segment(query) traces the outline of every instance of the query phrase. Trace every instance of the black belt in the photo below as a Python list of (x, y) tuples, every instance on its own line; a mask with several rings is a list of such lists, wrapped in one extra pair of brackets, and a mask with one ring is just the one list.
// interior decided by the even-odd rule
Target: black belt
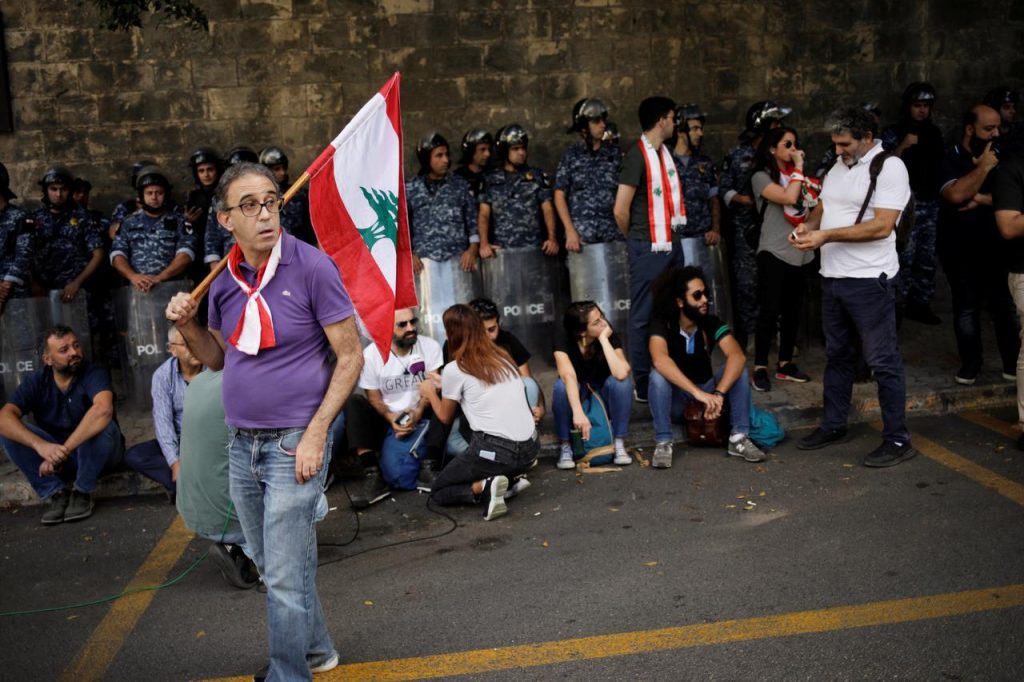
[(529, 446), (535, 445), (535, 440), (533, 437), (523, 441), (515, 441), (498, 436), (482, 432), (477, 432), (481, 439), (499, 446), (508, 450), (517, 451), (524, 449)]

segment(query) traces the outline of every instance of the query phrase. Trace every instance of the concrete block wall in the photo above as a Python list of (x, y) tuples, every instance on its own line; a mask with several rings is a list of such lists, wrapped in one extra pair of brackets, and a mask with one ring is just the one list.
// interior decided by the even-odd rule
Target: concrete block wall
[(152, 156), (174, 177), (179, 196), (192, 185), (184, 161), (194, 147), (281, 144), (291, 155), (296, 177), (394, 70), (401, 70), (407, 170), (415, 173), (414, 141), (435, 127), (455, 143), (467, 128), (521, 122), (531, 133), (531, 160), (553, 172), (561, 151), (573, 138), (565, 133), (572, 104), (583, 95), (604, 98), (627, 141), (637, 137), (636, 106), (645, 95), (666, 94), (680, 102), (699, 101), (710, 113), (706, 148), (717, 160), (732, 144), (748, 104), (768, 96), (796, 108), (792, 118), (814, 155), (825, 147), (820, 127), (826, 112), (842, 103), (879, 99), (888, 118), (896, 113), (899, 94), (910, 80), (931, 79), (940, 93), (936, 117), (951, 130), (962, 108), (998, 82), (1020, 86), (1024, 67), (1024, 3), (996, 0), (983, 7), (957, 1), (833, 0), (750, 1), (620, 0), (197, 0), (210, 17), (210, 33), (199, 33), (153, 19), (142, 29), (118, 34), (99, 29), (89, 6), (57, 0), (31, 0), (2, 7), (16, 131), (0, 135), (0, 158), (11, 171), (13, 187), (28, 205), (38, 201), (37, 179), (48, 165), (63, 164), (94, 182), (94, 206), (107, 210), (126, 195), (130, 162)]

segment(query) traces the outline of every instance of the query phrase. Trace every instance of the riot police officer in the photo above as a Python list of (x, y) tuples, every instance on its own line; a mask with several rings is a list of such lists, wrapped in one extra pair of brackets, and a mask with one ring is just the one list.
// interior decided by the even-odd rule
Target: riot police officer
[[(204, 261), (211, 270), (225, 257), (235, 242), (233, 235), (221, 226), (217, 221), (215, 212), (210, 212), (207, 219), (204, 240)], [(225, 169), (241, 162), (259, 163), (259, 156), (250, 146), (238, 145), (229, 151), (224, 161)]]
[(64, 167), (52, 167), (45, 172), (39, 183), (43, 191), (42, 199), (44, 206), (33, 214), (35, 226), (35, 245), (34, 276), (45, 289), (61, 289), (61, 300), (68, 302), (74, 298), (85, 283), (101, 265), (104, 257), (104, 243), (98, 228), (87, 211), (75, 205), (70, 195), (74, 176)]
[(139, 172), (144, 168), (155, 165), (155, 161), (148, 159), (135, 161), (131, 166), (130, 184), (133, 191), (133, 195), (120, 203), (116, 206), (111, 215), (108, 228), (108, 238), (112, 240), (126, 217), (140, 208), (136, 184)]
[(461, 142), (461, 165), (453, 172), (469, 182), (474, 198), (479, 199), (483, 190), (485, 172), (492, 154), (493, 136), (487, 131), (481, 128), (476, 128), (465, 132)]
[(487, 259), (494, 256), (494, 247), (513, 247), (540, 246), (545, 255), (556, 255), (559, 250), (555, 232), (555, 219), (550, 185), (547, 176), (541, 169), (527, 165), (529, 137), (524, 128), (517, 124), (509, 124), (498, 131), (496, 144), (499, 166), (486, 173), (484, 193), (481, 197), (478, 224), (480, 239), (480, 256)]
[(580, 251), (581, 244), (623, 241), (624, 237), (615, 223), (613, 210), (622, 160), (622, 149), (606, 140), (608, 108), (599, 98), (582, 98), (573, 106), (572, 123), (568, 131), (577, 133), (583, 140), (569, 146), (563, 153), (556, 172), (554, 188), (554, 204), (565, 230), (567, 251)]
[(687, 212), (687, 222), (680, 234), (684, 237), (703, 237), (707, 245), (714, 245), (720, 242), (720, 204), (718, 198), (718, 184), (715, 166), (712, 160), (700, 150), (707, 114), (695, 103), (690, 103), (677, 108), (675, 116), (676, 141), (672, 153), (682, 180), (684, 200)]
[(144, 292), (149, 291), (155, 284), (180, 277), (194, 259), (196, 246), (194, 231), (182, 214), (169, 210), (167, 200), (171, 187), (165, 175), (154, 166), (141, 170), (137, 181), (142, 208), (126, 218), (113, 243), (110, 258), (113, 267), (137, 289)]
[(792, 109), (769, 100), (754, 103), (748, 108), (745, 118), (745, 128), (739, 137), (739, 144), (729, 152), (723, 162), (719, 190), (727, 211), (731, 227), (728, 235), (732, 243), (733, 292), (735, 315), (733, 330), (741, 347), (745, 346), (748, 335), (755, 330), (757, 319), (755, 242), (752, 246), (746, 237), (752, 234), (758, 219), (755, 209), (750, 180), (753, 173), (753, 162), (756, 149), (767, 130), (780, 126), (783, 118), (791, 113)]
[(18, 196), (10, 189), (9, 174), (5, 166), (0, 162), (0, 315), (9, 299), (30, 296), (30, 280), (34, 246), (33, 237), (33, 226), (24, 210), (10, 202)]
[[(309, 200), (308, 187), (304, 186), (281, 208), (280, 217), (281, 227), (290, 234), (307, 243), (316, 246), (317, 240), (312, 227), (309, 209)], [(269, 168), (273, 172), (282, 191), (288, 190), (291, 184), (289, 176), (289, 158), (279, 146), (269, 146), (260, 151), (259, 162)]]
[(461, 259), (461, 269), (467, 272), (474, 269), (479, 248), (479, 239), (477, 223), (478, 209), (469, 184), (463, 177), (450, 172), (450, 156), (448, 141), (437, 132), (431, 132), (422, 138), (417, 147), (417, 155), (420, 165), (419, 174), (406, 181), (406, 196), (412, 245), (414, 272), (422, 271), (421, 257), (440, 262), (457, 257)]

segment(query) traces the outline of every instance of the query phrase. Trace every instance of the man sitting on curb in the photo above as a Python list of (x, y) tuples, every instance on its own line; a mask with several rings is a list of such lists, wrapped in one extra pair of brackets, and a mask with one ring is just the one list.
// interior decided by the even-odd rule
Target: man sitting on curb
[[(763, 461), (767, 456), (748, 438), (751, 396), (744, 352), (725, 323), (717, 317), (708, 313), (709, 301), (702, 271), (694, 266), (672, 268), (661, 275), (654, 285), (654, 307), (649, 328), (649, 346), (652, 362), (648, 395), (655, 431), (656, 446), (651, 465), (656, 468), (669, 468), (672, 464), (672, 421), (682, 419), (687, 402), (696, 400), (703, 404), (705, 419), (720, 418), (727, 400), (731, 427), (727, 453), (750, 462)], [(725, 356), (726, 364), (715, 373), (711, 363), (711, 354), (716, 343)]]
[(176, 490), (176, 483), (180, 470), (180, 454), (179, 441), (186, 388), (203, 367), (200, 361), (192, 355), (176, 328), (172, 326), (168, 332), (168, 350), (172, 355), (154, 371), (151, 390), (153, 403), (152, 415), (156, 438), (134, 445), (127, 450), (124, 457), (124, 465), (163, 485), (173, 503)]
[[(21, 470), (41, 500), (48, 504), (41, 523), (49, 525), (91, 517), (93, 507), (92, 496), (100, 474), (119, 463), (123, 454), (123, 438), (114, 415), (114, 396), (109, 375), (105, 369), (94, 366), (84, 359), (77, 335), (69, 327), (57, 325), (44, 332), (41, 351), (44, 368), (24, 379), (0, 411), (0, 441), (12, 462)], [(31, 413), (36, 425), (26, 424), (22, 419)], [(65, 489), (66, 483), (74, 483), (70, 492)]]
[(229, 495), (228, 434), (221, 394), (223, 371), (202, 371), (193, 378), (184, 392), (183, 409), (179, 415), (180, 433), (180, 459), (175, 462), (178, 468), (176, 506), (187, 526), (197, 534), (214, 542), (209, 554), (229, 584), (241, 589), (250, 589), (260, 582), (258, 571), (252, 560)]

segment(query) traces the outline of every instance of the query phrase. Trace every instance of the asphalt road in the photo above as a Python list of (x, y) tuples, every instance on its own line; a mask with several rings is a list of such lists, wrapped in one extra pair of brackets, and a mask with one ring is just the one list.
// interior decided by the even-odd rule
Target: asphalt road
[[(412, 679), (429, 676), (483, 680), (1024, 680), (1024, 454), (982, 417), (921, 417), (910, 422), (920, 457), (888, 470), (865, 469), (858, 460), (880, 440), (877, 430), (858, 425), (851, 443), (812, 453), (797, 451), (789, 438), (763, 465), (748, 464), (714, 450), (677, 448), (675, 467), (665, 471), (634, 465), (616, 473), (563, 473), (544, 461), (532, 474), (533, 487), (511, 503), (508, 517), (484, 523), (477, 508), (446, 509), (452, 520), (426, 509), (426, 496), (405, 492), (361, 514), (358, 537), (346, 547), (322, 547), (319, 574), (319, 590), (343, 665), (320, 679)], [(189, 680), (249, 675), (266, 662), (264, 594), (230, 588), (211, 564), (203, 561), (175, 585), (101, 605), (29, 615), (0, 615), (1, 679)], [(88, 602), (123, 590), (129, 583), (156, 584), (181, 574), (205, 552), (209, 542), (188, 539), (162, 496), (103, 500), (88, 521), (46, 528), (38, 524), (39, 508), (0, 511), (1, 613)], [(341, 486), (328, 491), (333, 510), (320, 527), (320, 542), (345, 542), (357, 528)], [(989, 411), (989, 421), (1013, 422), (1014, 410)]]

